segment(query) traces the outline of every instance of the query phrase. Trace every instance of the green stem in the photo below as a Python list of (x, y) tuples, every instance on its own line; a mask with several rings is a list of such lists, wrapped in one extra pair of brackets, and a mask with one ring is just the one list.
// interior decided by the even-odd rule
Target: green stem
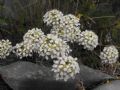
[(92, 19), (96, 19), (107, 18), (115, 18), (117, 16), (101, 16), (99, 17), (92, 17)]

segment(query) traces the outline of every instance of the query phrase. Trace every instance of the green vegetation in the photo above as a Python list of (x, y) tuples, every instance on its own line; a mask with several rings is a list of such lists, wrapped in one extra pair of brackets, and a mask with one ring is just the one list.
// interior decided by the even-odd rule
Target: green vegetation
[[(13, 43), (13, 45), (21, 41), (23, 36), (25, 32), (26, 33), (28, 29), (30, 29), (34, 27), (42, 28), (42, 29), (45, 33), (49, 32), (50, 28), (51, 27), (46, 28), (45, 25), (42, 20), (42, 16), (49, 10), (53, 9), (57, 9), (65, 13), (66, 14), (70, 13), (74, 14), (78, 17), (80, 18), (81, 26), (81, 30), (89, 29), (92, 30), (98, 34), (100, 44), (98, 48), (96, 48), (95, 52), (91, 52), (84, 50), (79, 46), (71, 44), (71, 48), (72, 47), (74, 52), (73, 56), (76, 56), (80, 58), (84, 64), (88, 65), (95, 68), (98, 68), (100, 64), (99, 65), (100, 62), (99, 57), (96, 55), (99, 55), (99, 50), (100, 50), (105, 46), (110, 44), (114, 44), (118, 49), (120, 52), (120, 11), (119, 13), (120, 7), (120, 1), (118, 0), (9, 0), (13, 3), (12, 4), (11, 6), (6, 6), (5, 3), (0, 3), (0, 38), (9, 38)], [(6, 15), (4, 15), (4, 14), (6, 10), (8, 14)]]

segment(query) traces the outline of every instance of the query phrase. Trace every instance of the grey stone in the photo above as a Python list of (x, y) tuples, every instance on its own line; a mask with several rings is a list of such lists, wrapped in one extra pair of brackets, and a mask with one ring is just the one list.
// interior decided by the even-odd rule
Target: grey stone
[(108, 79), (115, 79), (109, 75), (106, 74), (101, 72), (102, 71), (96, 70), (95, 70), (84, 65), (80, 65), (80, 70), (81, 70), (79, 75), (78, 76), (84, 83), (86, 86), (89, 86), (95, 83), (98, 83)]
[(71, 82), (72, 81), (65, 83), (67, 82), (61, 81), (56, 81), (54, 77), (53, 78), (53, 74), (50, 69), (44, 66), (40, 66), (30, 62), (22, 62), (18, 61), (18, 62), (5, 66), (1, 67), (0, 69), (0, 73), (2, 76), (5, 82), (14, 90), (35, 90), (33, 89), (38, 90), (73, 90), (75, 89), (73, 81)]
[(80, 73), (81, 74), (76, 75), (76, 76), (75, 80), (70, 79), (70, 80), (66, 82), (62, 81), (56, 81), (54, 77), (53, 76), (53, 72), (51, 72), (51, 69), (47, 67), (41, 65), (37, 65), (33, 63), (29, 62), (27, 62), (19, 61), (12, 64), (5, 66), (1, 67), (0, 69), (0, 73), (2, 76), (5, 82), (14, 90), (35, 90), (33, 89), (38, 90), (75, 90), (77, 81), (82, 80), (84, 84), (86, 87), (91, 85), (92, 84), (108, 79), (110, 79), (114, 78), (106, 74), (99, 72), (101, 71), (94, 70), (86, 66), (82, 65), (80, 65), (81, 70)]
[(99, 86), (96, 88), (92, 90), (120, 90), (120, 80), (116, 80), (114, 81), (113, 81), (109, 83)]

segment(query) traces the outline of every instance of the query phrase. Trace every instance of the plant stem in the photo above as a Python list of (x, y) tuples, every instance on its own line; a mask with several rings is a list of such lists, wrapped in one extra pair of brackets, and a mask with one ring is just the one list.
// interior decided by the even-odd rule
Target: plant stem
[(101, 16), (99, 17), (92, 17), (92, 19), (96, 19), (107, 18), (115, 18), (117, 16)]

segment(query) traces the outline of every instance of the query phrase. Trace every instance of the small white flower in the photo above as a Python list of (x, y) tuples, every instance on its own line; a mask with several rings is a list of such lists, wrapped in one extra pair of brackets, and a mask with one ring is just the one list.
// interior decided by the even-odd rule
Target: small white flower
[(98, 43), (98, 37), (94, 32), (86, 30), (86, 31), (81, 32), (77, 41), (78, 41), (79, 44), (84, 46), (84, 49), (92, 50), (97, 47)]
[(33, 50), (33, 44), (31, 42), (27, 42), (25, 41), (23, 42), (22, 42), (18, 44), (15, 44), (17, 45), (13, 47), (13, 53), (14, 53), (21, 59), (24, 57), (32, 56)]
[(80, 72), (80, 70), (79, 66), (77, 62), (77, 58), (74, 58), (70, 56), (62, 56), (64, 57), (59, 57), (58, 60), (55, 60), (53, 66), (52, 65), (52, 70), (55, 74), (55, 75), (56, 80), (62, 80), (66, 81), (71, 78), (73, 78), (74, 79), (76, 74)]
[(49, 57), (54, 58), (56, 58), (63, 55), (68, 55), (71, 50), (69, 46), (68, 46), (66, 42), (54, 35), (50, 34), (48, 34), (43, 40), (43, 42), (40, 46), (37, 52), (38, 52), (40, 56), (45, 56), (46, 59), (49, 59)]
[(54, 26), (51, 31), (51, 34), (57, 35), (58, 37), (65, 41), (70, 42), (75, 42), (77, 39), (81, 31), (79, 28), (80, 27), (74, 27), (76, 26), (72, 27), (74, 28), (68, 29), (65, 27)]
[(28, 30), (28, 31), (24, 36), (24, 38), (23, 36), (24, 41), (31, 41), (33, 43), (37, 43), (41, 41), (42, 41), (42, 40), (44, 36), (44, 34), (41, 29), (36, 28), (32, 28), (34, 29)]
[(65, 41), (70, 42), (68, 41), (72, 42), (76, 41), (78, 35), (80, 34), (81, 30), (79, 29), (80, 23), (79, 22), (79, 18), (78, 18), (71, 14), (70, 14), (63, 16), (60, 20), (60, 24), (56, 25), (55, 24), (51, 30), (51, 33), (58, 36), (60, 38)]
[(115, 46), (111, 45), (113, 46), (110, 46), (104, 47), (103, 51), (100, 53), (100, 57), (102, 61), (102, 63), (110, 63), (111, 64), (116, 62), (119, 56), (119, 53)]
[(45, 14), (43, 17), (44, 24), (45, 23), (48, 25), (54, 25), (59, 24), (59, 21), (62, 16), (63, 18), (63, 13), (61, 11), (54, 9), (50, 11), (49, 11), (46, 13)]
[(79, 20), (81, 20), (75, 16), (71, 14), (68, 14), (64, 16), (60, 19), (60, 25), (65, 26), (67, 28), (73, 28), (71, 27), (78, 26), (76, 27), (80, 26)]
[(41, 29), (36, 28), (32, 28), (34, 29), (28, 30), (28, 31), (24, 36), (23, 38), (25, 42), (31, 43), (33, 46), (34, 52), (36, 52), (36, 51), (40, 46), (42, 42), (43, 44), (43, 40), (45, 36)]
[(10, 53), (12, 48), (11, 42), (8, 40), (2, 40), (4, 39), (0, 40), (0, 57), (1, 59), (5, 59)]

